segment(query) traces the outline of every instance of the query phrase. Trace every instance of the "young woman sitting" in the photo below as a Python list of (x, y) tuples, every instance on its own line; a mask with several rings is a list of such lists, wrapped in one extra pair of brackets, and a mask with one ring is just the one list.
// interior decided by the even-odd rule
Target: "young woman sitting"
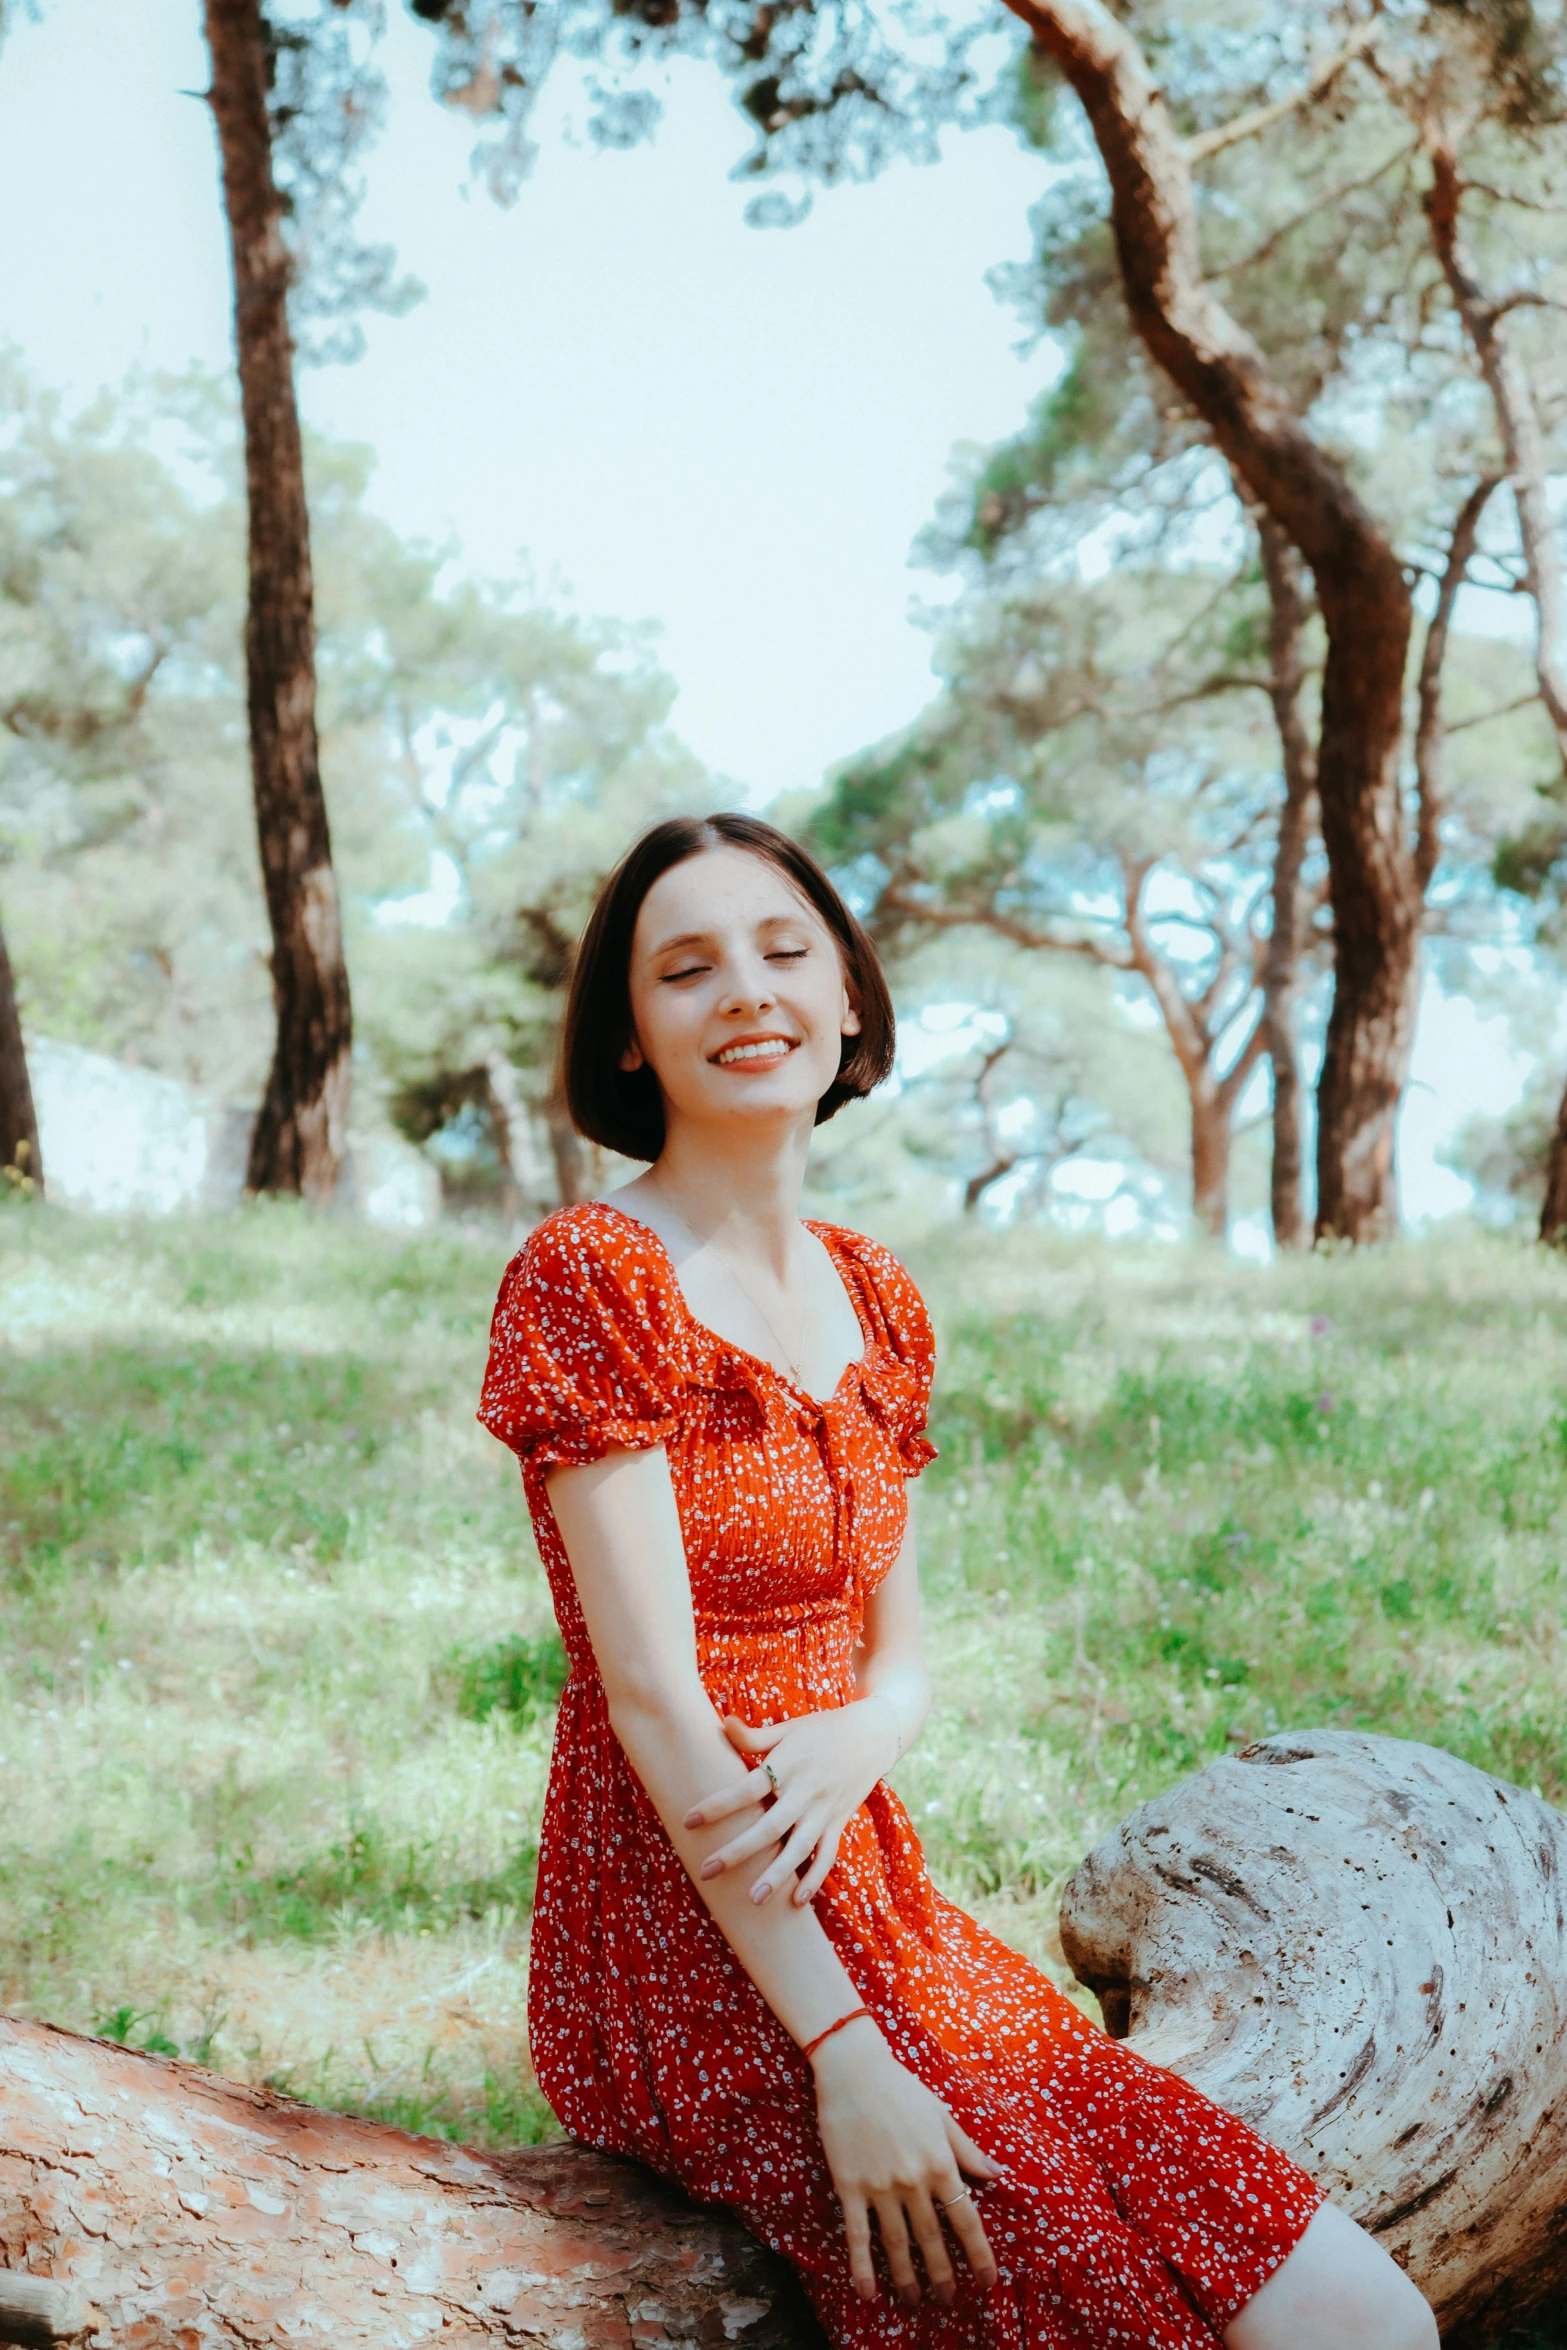
[(602, 892), (576, 963), (564, 1037), (567, 1102), (582, 1133), (650, 1168), (609, 1199), (549, 1216), (505, 1274), (480, 1417), (522, 1457), (528, 1502), (569, 1659), (544, 1818), (529, 1989), (531, 2051), (542, 2088), (573, 2137), (651, 2164), (704, 2202), (725, 2205), (796, 2265), (833, 2344), (991, 2350), (1436, 2350), (1430, 2311), (1387, 2254), (1249, 2128), (1099, 2030), (1034, 1968), (940, 1896), (887, 1774), (919, 1733), (929, 1702), (905, 1484), (933, 1455), (923, 1434), (934, 1359), (928, 1314), (908, 1274), (873, 1240), (797, 1213), (812, 1129), (890, 1073), (894, 1019), (871, 945), (823, 873), (787, 838), (757, 819), (730, 815), (662, 823), (636, 845)]

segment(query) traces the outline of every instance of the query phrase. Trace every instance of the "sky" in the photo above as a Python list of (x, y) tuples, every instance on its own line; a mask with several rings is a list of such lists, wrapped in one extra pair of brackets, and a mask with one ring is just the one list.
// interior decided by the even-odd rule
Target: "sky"
[[(911, 607), (947, 592), (939, 577), (910, 568), (910, 546), (943, 488), (954, 448), (1012, 432), (1056, 367), (1050, 349), (1021, 350), (1022, 323), (988, 289), (987, 271), (1023, 256), (1044, 166), (999, 128), (950, 138), (938, 167), (895, 166), (871, 184), (822, 192), (802, 226), (759, 231), (743, 220), (750, 189), (726, 177), (750, 141), (715, 73), (676, 67), (655, 141), (631, 152), (600, 153), (563, 130), (558, 96), (540, 110), (538, 164), (513, 207), (500, 210), (469, 172), (472, 126), (427, 97), (430, 38), (391, 0), (385, 53), (392, 92), (388, 129), (371, 159), (364, 233), (388, 241), (428, 294), (401, 319), (371, 319), (362, 360), (301, 373), (306, 420), (376, 451), (371, 501), (404, 533), (457, 542), (471, 566), (505, 576), (528, 566), (541, 592), (584, 611), (660, 624), (663, 660), (680, 687), (673, 723), (695, 752), (751, 801), (817, 782), (826, 767), (910, 721), (931, 693), (930, 642)], [(42, 0), (35, 20), (14, 11), (0, 64), (0, 218), (26, 229), (0, 238), (0, 327), (42, 380), (79, 399), (137, 367), (231, 364), (228, 270), (196, 0)], [(1435, 1162), (1440, 1141), (1470, 1109), (1507, 1106), (1528, 1064), (1508, 1047), (1505, 1024), (1427, 985), (1401, 1150), (1405, 1211), (1416, 1218), (1463, 1205), (1469, 1189)]]
[[(385, 53), (393, 92), (387, 131), (371, 158), (364, 233), (390, 241), (428, 296), (402, 319), (371, 319), (362, 361), (302, 372), (301, 403), (312, 424), (375, 448), (374, 503), (405, 532), (458, 539), (473, 566), (503, 575), (529, 560), (541, 586), (590, 612), (661, 623), (664, 660), (680, 686), (675, 725), (703, 760), (755, 797), (816, 782), (827, 765), (907, 722), (931, 691), (928, 636), (909, 621), (911, 595), (941, 595), (941, 581), (909, 570), (909, 547), (942, 488), (953, 443), (1012, 431), (1057, 364), (1049, 351), (1019, 357), (1020, 322), (989, 293), (986, 270), (1028, 252), (1027, 208), (1043, 183), (1041, 164), (999, 129), (954, 138), (939, 170), (897, 165), (875, 183), (825, 193), (799, 228), (755, 230), (742, 217), (753, 189), (727, 177), (751, 143), (716, 74), (687, 63), (670, 80), (657, 140), (630, 153), (604, 153), (560, 135), (564, 80), (540, 110), (538, 166), (513, 207), (502, 211), (469, 174), (473, 126), (427, 96), (432, 40), (391, 0)], [(27, 236), (0, 238), (0, 325), (44, 379), (76, 392), (117, 380), (130, 365), (230, 364), (229, 288), (212, 130), (205, 105), (199, 0), (47, 0), (39, 22), (16, 17), (0, 62), (0, 217), (29, 223)]]

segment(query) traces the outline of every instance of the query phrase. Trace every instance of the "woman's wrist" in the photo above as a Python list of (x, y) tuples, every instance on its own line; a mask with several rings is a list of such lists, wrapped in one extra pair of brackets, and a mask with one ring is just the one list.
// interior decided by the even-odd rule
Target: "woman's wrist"
[(862, 2059), (866, 2049), (868, 2031), (875, 2031), (879, 2037), (879, 2028), (869, 2010), (859, 2010), (841, 2024), (830, 2028), (808, 2049), (807, 2061), (818, 2081), (846, 2063), (851, 2066)]

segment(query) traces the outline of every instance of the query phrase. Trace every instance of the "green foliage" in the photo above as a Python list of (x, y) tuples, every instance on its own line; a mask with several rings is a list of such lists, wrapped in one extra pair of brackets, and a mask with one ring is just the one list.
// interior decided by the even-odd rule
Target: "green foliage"
[(238, 1933), (263, 1941), (342, 1939), (368, 1932), (447, 1932), (463, 1918), (482, 1919), (494, 1911), (526, 1917), (532, 1905), (538, 1849), (526, 1839), (496, 1870), (477, 1877), (454, 1873), (454, 1855), (429, 1838), (393, 1844), (379, 1821), (352, 1819), (343, 1835), (303, 1864), (267, 1875), (257, 1870), (252, 1852), (223, 1856), (212, 1890), (215, 1911)]
[[(37, 1441), (73, 1391), (114, 1461), (134, 1441), (140, 1473), (78, 1475), (72, 1534), (37, 1565), (24, 1545), (0, 1594), (0, 2003), (416, 2129), (493, 2144), (530, 2142), (553, 2127), (526, 2066), (522, 1998), (529, 1902), (560, 1658), (510, 1459), (471, 1420), (500, 1248), (446, 1235), (405, 1244), (274, 1207), (212, 1225), (93, 1227), (41, 1211), (0, 1228), (0, 1364)], [(936, 1713), (897, 1776), (941, 1885), (1060, 1976), (1053, 1903), (1060, 1877), (1137, 1802), (1259, 1733), (1326, 1722), (1432, 1740), (1560, 1802), (1567, 1793), (1567, 1714), (1560, 1665), (1567, 1470), (1567, 1266), (1499, 1238), (1250, 1268), (1174, 1249), (1106, 1248), (1041, 1232), (934, 1232), (908, 1250), (941, 1332), (934, 1467), (916, 1490)], [(298, 1519), (217, 1519), (196, 1453), (247, 1457), (279, 1508), (291, 1477), (315, 1497), (320, 1453), (352, 1531), (340, 1549), (298, 1538)]]
[(1181, 1772), (1281, 1726), (1344, 1725), (1430, 1741), (1559, 1802), (1567, 1795), (1567, 1724), (1554, 1673), (1564, 1592), (1560, 1529), (1567, 1515), (1567, 1355), (1560, 1341), (1561, 1269), (1502, 1244), (1276, 1266), (1264, 1276), (1121, 1252), (1114, 1257), (1019, 1235), (971, 1242), (951, 1301), (922, 1545), (936, 1620), (955, 1627), (956, 1652), (937, 1646), (947, 1716), (904, 1768), (923, 1836), (945, 1880), (973, 1897), (1042, 1899), (1085, 1842)]
[(527, 2069), (521, 1998), (549, 1724), (527, 1708), (474, 1720), (453, 1704), (449, 1664), (459, 1626), (466, 1654), (495, 1657), (520, 1640), (546, 1686), (554, 1639), (510, 1461), (471, 1419), (503, 1246), (444, 1234), (409, 1243), (270, 1203), (218, 1223), (141, 1227), (73, 1223), (46, 1209), (7, 1220), (0, 1244), (0, 1415), (11, 1441), (0, 1456), (0, 1776), (9, 1822), (0, 1868), (0, 2001), (450, 2137), (528, 2143), (549, 2125)]
[[(0, 861), (8, 859), (7, 914), (23, 1016), (42, 1033), (136, 1059), (232, 1101), (255, 1099), (271, 1052), (272, 1014), (245, 742), (243, 501), (229, 400), (205, 380), (138, 382), (73, 418), (6, 359), (0, 363)], [(551, 1205), (556, 1178), (533, 1163), (529, 1120), (547, 1093), (566, 962), (599, 880), (636, 830), (661, 810), (713, 804), (714, 786), (668, 730), (674, 686), (658, 667), (650, 631), (579, 620), (541, 608), (523, 583), (451, 577), (451, 550), (404, 542), (365, 507), (371, 462), (363, 449), (314, 442), (307, 453), (318, 608), (321, 754), (346, 917), (356, 1016), (356, 1118), (390, 1117), (421, 1142), (465, 1111), (475, 1114), (500, 1182)], [(395, 917), (430, 884), (437, 862), (457, 893), (453, 919), (433, 930)]]
[(458, 1653), (455, 1664), (457, 1710), (468, 1719), (483, 1722), (497, 1713), (524, 1724), (555, 1707), (570, 1667), (558, 1633), (549, 1632), (534, 1639), (516, 1633), (481, 1649)]

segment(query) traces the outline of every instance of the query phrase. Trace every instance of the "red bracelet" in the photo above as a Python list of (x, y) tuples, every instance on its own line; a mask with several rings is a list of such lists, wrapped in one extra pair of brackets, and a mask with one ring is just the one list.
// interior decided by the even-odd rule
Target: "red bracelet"
[(837, 2019), (803, 2046), (802, 2055), (808, 2059), (829, 2038), (852, 2022), (872, 2013), (866, 2006), (860, 2006)]

